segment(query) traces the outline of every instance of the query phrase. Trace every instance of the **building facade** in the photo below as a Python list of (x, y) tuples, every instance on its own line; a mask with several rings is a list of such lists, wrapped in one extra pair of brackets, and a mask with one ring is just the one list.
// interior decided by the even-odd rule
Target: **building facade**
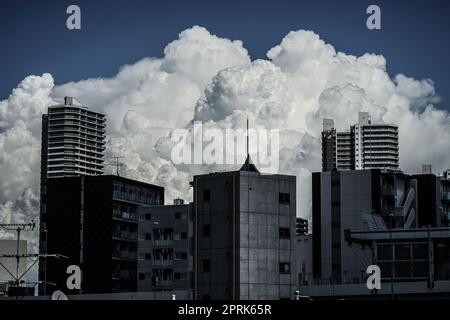
[(192, 290), (193, 280), (193, 223), (192, 204), (182, 204), (179, 198), (173, 205), (146, 206), (138, 208), (138, 214), (140, 220), (138, 230), (139, 234), (138, 251), (138, 291), (159, 291)]
[[(427, 235), (426, 231), (429, 227), (433, 233), (436, 228), (445, 228), (435, 235), (436, 259), (442, 262), (440, 271), (436, 271), (441, 278), (445, 278), (446, 271), (445, 262), (450, 259), (445, 232), (447, 226), (444, 222), (442, 211), (445, 196), (441, 193), (448, 180), (432, 175), (407, 175), (397, 171), (371, 170), (338, 171), (313, 173), (312, 181), (313, 197), (312, 201), (313, 221), (313, 276), (317, 284), (352, 284), (365, 282), (367, 265), (376, 264), (384, 266), (393, 264), (392, 259), (387, 261), (393, 246), (397, 245), (398, 263), (405, 259), (404, 264), (399, 263), (398, 268), (404, 265), (407, 270), (418, 260), (427, 259), (416, 266), (417, 273), (411, 271), (409, 280), (415, 280), (414, 276), (420, 274), (421, 281), (428, 279), (428, 275), (424, 275), (424, 269), (429, 270), (427, 263), (432, 261), (423, 255), (432, 247), (427, 242), (425, 250), (423, 245)], [(395, 280), (405, 280), (407, 271), (399, 269), (396, 274), (400, 275)], [(382, 272), (385, 276), (389, 269)], [(423, 268), (418, 272), (419, 265)], [(362, 245), (351, 245), (357, 243)]]
[[(66, 269), (68, 265), (78, 265), (82, 272), (82, 282), (81, 293), (101, 293), (131, 291), (137, 291), (137, 268), (138, 226), (139, 222), (137, 212), (138, 207), (144, 205), (162, 205), (164, 201), (164, 188), (157, 186), (111, 175), (91, 176), (52, 178), (47, 178), (46, 189), (42, 197), (42, 228), (40, 236), (42, 252), (52, 254), (60, 254), (68, 257), (68, 259), (55, 259), (47, 261), (41, 259), (40, 263), (39, 280), (54, 283), (57, 287), (48, 287), (54, 290), (58, 289), (66, 292)], [(46, 289), (44, 285), (40, 290), (43, 295)]]
[(231, 299), (235, 300), (262, 299), (288, 299), (293, 297), (297, 280), (295, 254), (296, 238), (296, 180), (295, 176), (279, 175), (266, 175), (259, 173), (249, 158), (239, 171), (213, 173), (195, 176), (192, 184), (194, 188), (195, 254), (195, 267), (194, 288), (197, 299)]
[(386, 124), (373, 124), (368, 113), (360, 111), (358, 123), (350, 127), (349, 130), (340, 132), (336, 131), (333, 119), (323, 119), (322, 144), (322, 171), (344, 170), (380, 169), (397, 170), (399, 169), (398, 126)]

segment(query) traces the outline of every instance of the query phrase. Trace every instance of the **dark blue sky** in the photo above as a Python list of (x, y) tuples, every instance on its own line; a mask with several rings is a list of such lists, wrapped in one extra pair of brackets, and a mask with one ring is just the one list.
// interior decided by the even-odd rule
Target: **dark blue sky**
[[(180, 31), (197, 24), (205, 27), (218, 36), (242, 40), (253, 59), (265, 57), (266, 51), (278, 43), (290, 30), (305, 29), (313, 30), (338, 50), (357, 55), (367, 52), (383, 54), (388, 62), (388, 70), (391, 76), (401, 72), (416, 78), (430, 78), (435, 81), (437, 92), (443, 97), (442, 107), (450, 108), (450, 1), (398, 0), (385, 1), (375, 0), (310, 0), (304, 1), (276, 0), (222, 0), (177, 0), (152, 1), (136, 0), (81, 0), (63, 1), (0, 0), (0, 99), (6, 98), (13, 88), (27, 75), (48, 72), (54, 76), (56, 84), (88, 78), (114, 75), (121, 65), (133, 62), (147, 56), (162, 56), (165, 45), (177, 37)], [(70, 31), (66, 29), (66, 7), (71, 4), (80, 5), (82, 12), (82, 31)], [(369, 4), (378, 4), (382, 11), (382, 31), (371, 31), (366, 28), (366, 9)]]

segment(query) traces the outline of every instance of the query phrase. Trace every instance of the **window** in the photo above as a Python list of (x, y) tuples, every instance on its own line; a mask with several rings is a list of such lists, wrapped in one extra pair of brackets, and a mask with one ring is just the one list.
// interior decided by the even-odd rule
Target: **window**
[(382, 245), (378, 245), (377, 250), (377, 256), (378, 260), (391, 260), (392, 258), (392, 246), (389, 244), (384, 244)]
[(145, 254), (141, 253), (140, 252), (138, 259), (141, 260), (145, 260)]
[(288, 228), (279, 228), (279, 235), (280, 239), (290, 239), (290, 229)]
[(204, 191), (203, 189), (203, 202), (210, 202), (210, 191), (209, 189), (205, 189)]
[(203, 260), (202, 267), (203, 265), (203, 269), (202, 269), (204, 273), (209, 273), (210, 271), (210, 260), (205, 260), (207, 259)]
[(279, 273), (282, 274), (290, 274), (290, 263), (280, 263), (279, 266)]
[(398, 260), (410, 260), (411, 258), (411, 252), (410, 245), (408, 244), (396, 244), (395, 247), (395, 259)]
[(145, 220), (151, 220), (151, 214), (145, 214)]
[(175, 273), (174, 275), (174, 279), (177, 280), (186, 280), (187, 278), (187, 273)]
[(139, 273), (139, 280), (145, 280), (145, 273)]
[(426, 244), (414, 244), (413, 247), (413, 258), (416, 259), (427, 259), (428, 257), (428, 249)]
[(145, 260), (151, 260), (151, 253), (145, 253)]
[(288, 193), (279, 193), (279, 203), (284, 204), (289, 204), (290, 202), (290, 194)]
[(176, 252), (175, 255), (175, 259), (178, 260), (186, 260), (187, 258), (187, 253), (185, 252)]
[(181, 239), (187, 239), (187, 232), (181, 232)]
[(176, 212), (175, 213), (175, 219), (187, 220), (185, 219), (187, 219), (187, 215), (186, 213)]
[(151, 240), (152, 236), (151, 238), (151, 233), (146, 233), (145, 236), (145, 240)]
[(203, 236), (205, 237), (209, 237), (210, 235), (210, 225), (208, 224), (204, 224), (203, 227)]

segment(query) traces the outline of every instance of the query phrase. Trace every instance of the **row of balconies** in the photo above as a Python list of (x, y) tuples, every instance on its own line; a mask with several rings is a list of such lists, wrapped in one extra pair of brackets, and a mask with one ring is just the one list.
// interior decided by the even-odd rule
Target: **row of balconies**
[(134, 272), (127, 270), (120, 270), (118, 271), (113, 271), (112, 274), (112, 278), (115, 279), (131, 280), (135, 280), (136, 278), (136, 272)]
[(136, 251), (122, 250), (114, 250), (112, 253), (112, 258), (121, 259), (133, 260), (137, 260), (137, 253)]
[(65, 108), (49, 108), (49, 113), (50, 115), (71, 114), (76, 114), (89, 117), (96, 119), (106, 119), (105, 115), (98, 113), (97, 113), (83, 109), (78, 109), (67, 107), (63, 107)]
[(48, 176), (51, 177), (58, 177), (62, 175), (68, 175), (66, 174), (77, 175), (98, 175), (102, 173), (102, 172), (95, 171), (91, 170), (82, 170), (74, 168), (66, 167), (68, 168), (56, 168), (48, 169)]
[(95, 122), (105, 122), (105, 118), (103, 117), (98, 117), (94, 115), (76, 113), (68, 112), (59, 112), (55, 113), (50, 113), (49, 119), (51, 120), (58, 119), (78, 119)]
[(368, 139), (366, 138), (362, 140), (362, 142), (364, 145), (377, 144), (388, 143), (386, 144), (398, 143), (398, 138), (396, 137), (382, 137), (380, 138), (374, 138)]
[(140, 196), (135, 194), (131, 194), (128, 192), (123, 192), (115, 190), (113, 193), (113, 197), (116, 199), (128, 201), (153, 205), (158, 205), (162, 204), (162, 201), (154, 198), (144, 196)]
[(398, 127), (394, 126), (378, 125), (372, 125), (368, 126), (364, 126), (363, 128), (364, 132), (377, 132), (382, 131), (380, 132), (387, 131), (398, 132)]
[(174, 240), (172, 239), (153, 239), (152, 242), (153, 246), (156, 247), (169, 247), (173, 246), (174, 242)]
[[(58, 164), (53, 164), (49, 163), (48, 166), (48, 172), (67, 171), (78, 171), (85, 172), (93, 174), (102, 174), (103, 172), (103, 166), (101, 165), (85, 166), (77, 164), (70, 163)], [(84, 169), (84, 171), (82, 170), (78, 170), (80, 169)]]
[(104, 139), (100, 137), (92, 138), (81, 135), (76, 134), (64, 133), (66, 134), (61, 134), (49, 136), (49, 143), (60, 143), (65, 141), (69, 141), (73, 143), (81, 143), (92, 146), (100, 145), (104, 145)]
[(80, 127), (83, 126), (83, 130), (96, 132), (99, 131), (104, 132), (106, 126), (104, 125), (100, 125), (98, 129), (96, 123), (87, 123), (88, 125), (96, 127), (94, 128), (89, 128), (84, 123), (77, 120), (74, 121), (70, 120), (54, 120), (49, 123), (49, 128), (53, 130), (71, 130), (80, 129), (81, 131)]
[(65, 159), (67, 160), (62, 159), (58, 159), (50, 158), (52, 159), (48, 159), (48, 165), (51, 166), (78, 166), (88, 168), (95, 167), (99, 167), (103, 168), (103, 162), (101, 161), (96, 162), (94, 161), (89, 161), (78, 159)]
[(117, 209), (113, 209), (113, 217), (116, 218), (126, 220), (137, 221), (137, 214), (119, 210)]
[(382, 144), (364, 144), (364, 147), (365, 151), (370, 152), (382, 152), (386, 150), (386, 151), (393, 152), (398, 152), (398, 148), (397, 144), (388, 144), (390, 145)]
[(138, 237), (136, 232), (124, 231), (123, 230), (119, 231), (115, 230), (112, 234), (112, 237), (116, 239), (122, 240), (137, 241)]
[(166, 267), (173, 266), (174, 262), (174, 260), (172, 259), (155, 259), (153, 260), (152, 261), (152, 265), (155, 267)]
[(385, 160), (392, 161), (398, 161), (399, 157), (394, 155), (387, 155), (379, 156), (375, 156), (371, 155), (373, 156), (364, 156), (364, 162), (377, 161), (377, 160), (381, 161)]
[(91, 143), (78, 141), (74, 141), (69, 139), (65, 139), (62, 141), (53, 141), (49, 140), (49, 145), (48, 143), (49, 148), (69, 148), (84, 147), (84, 149), (90, 152), (94, 152), (103, 153), (103, 152), (106, 148), (104, 144), (100, 143)]
[(49, 137), (62, 137), (66, 136), (73, 137), (82, 137), (82, 138), (95, 140), (96, 139), (102, 141), (103, 141), (106, 136), (105, 134), (98, 134), (92, 131), (88, 134), (87, 130), (66, 130), (60, 129), (62, 130), (50, 130), (49, 133)]
[(65, 163), (66, 161), (75, 162), (79, 161), (80, 162), (90, 165), (92, 164), (97, 165), (103, 165), (103, 159), (99, 158), (73, 154), (74, 155), (60, 155), (50, 154), (48, 157), (48, 161), (50, 162)]
[(58, 120), (53, 120), (49, 122), (49, 127), (60, 126), (65, 126), (70, 125), (82, 127), (87, 129), (91, 129), (104, 132), (106, 125), (103, 123), (90, 123), (86, 121), (84, 121), (73, 119), (70, 120), (66, 119), (56, 119)]
[[(83, 148), (77, 144), (76, 145), (72, 145), (68, 144), (66, 145), (63, 144), (56, 146), (53, 143), (52, 145), (48, 147), (49, 154), (54, 154), (65, 153), (68, 149), (72, 150), (76, 150), (94, 154), (93, 156), (100, 157), (98, 158), (103, 158), (103, 151), (98, 151), (94, 148)], [(61, 150), (62, 151), (57, 151), (57, 150)], [(80, 153), (75, 153), (78, 154)], [(92, 155), (87, 155), (90, 156)]]

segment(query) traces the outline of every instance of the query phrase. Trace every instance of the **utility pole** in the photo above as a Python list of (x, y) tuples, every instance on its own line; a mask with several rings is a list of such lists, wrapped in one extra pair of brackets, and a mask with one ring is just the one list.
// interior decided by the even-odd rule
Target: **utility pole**
[[(24, 254), (20, 255), (20, 237), (21, 231), (33, 231), (35, 227), (35, 223), (33, 220), (31, 223), (13, 224), (0, 224), (0, 227), (8, 231), (16, 231), (17, 233), (16, 255), (8, 255), (4, 254), (0, 255), (0, 257), (6, 258), (10, 258), (14, 257), (16, 260), (16, 268), (15, 277), (0, 261), (0, 265), (13, 277), (16, 287), (16, 301), (19, 297), (19, 288), (20, 280), (24, 277), (25, 273), (19, 277), (19, 271), (20, 259), (33, 257), (33, 255)], [(27, 269), (26, 273), (29, 271)]]
[[(67, 257), (61, 255), (55, 254), (47, 254), (47, 252), (44, 254), (30, 254), (26, 253), (20, 254), (20, 236), (22, 231), (33, 231), (36, 225), (34, 221), (30, 223), (8, 224), (0, 224), (0, 228), (1, 228), (7, 231), (13, 231), (17, 232), (16, 250), (16, 254), (0, 254), (0, 258), (15, 258), (16, 261), (15, 274), (11, 271), (0, 261), (0, 265), (12, 278), (15, 284), (16, 290), (15, 294), (16, 300), (19, 300), (19, 286), (22, 280), (27, 273), (34, 267), (41, 257), (48, 258), (46, 257), (67, 258)], [(19, 268), (21, 259), (29, 259), (31, 258), (35, 258), (32, 264), (20, 275)]]

